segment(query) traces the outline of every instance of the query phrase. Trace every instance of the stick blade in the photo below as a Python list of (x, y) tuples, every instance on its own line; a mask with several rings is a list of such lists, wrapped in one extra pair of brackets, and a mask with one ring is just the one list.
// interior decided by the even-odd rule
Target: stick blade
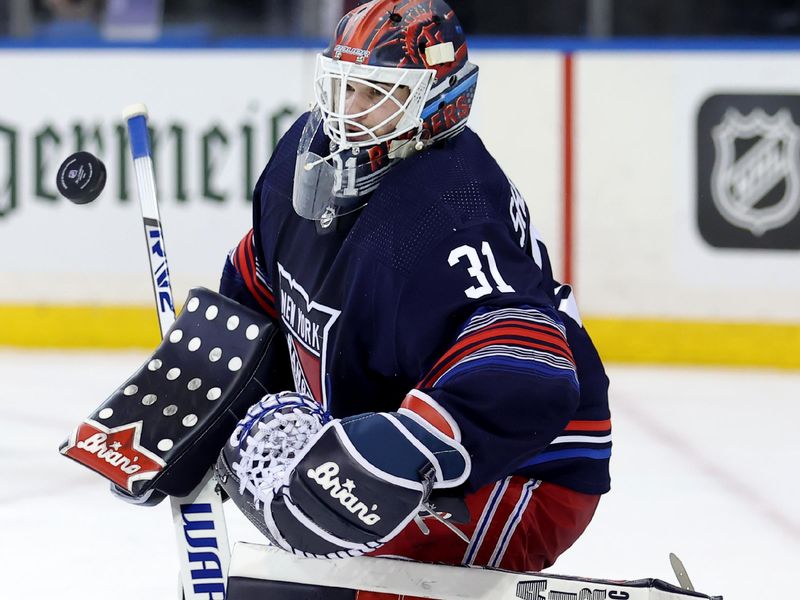
[(684, 590), (691, 591), (696, 591), (691, 581), (681, 560), (674, 553), (670, 553), (669, 556), (670, 563), (674, 573), (680, 585)]

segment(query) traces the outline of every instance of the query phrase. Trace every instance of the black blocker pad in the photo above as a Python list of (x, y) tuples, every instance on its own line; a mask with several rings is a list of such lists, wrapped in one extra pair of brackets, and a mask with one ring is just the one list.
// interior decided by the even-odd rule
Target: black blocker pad
[(265, 316), (205, 288), (194, 288), (190, 292), (182, 312), (151, 357), (80, 425), (60, 447), (60, 452), (109, 479), (118, 491), (129, 495), (134, 501), (154, 492), (181, 497), (187, 495), (198, 485), (249, 406), (268, 393), (292, 388), (286, 343), (276, 326)]

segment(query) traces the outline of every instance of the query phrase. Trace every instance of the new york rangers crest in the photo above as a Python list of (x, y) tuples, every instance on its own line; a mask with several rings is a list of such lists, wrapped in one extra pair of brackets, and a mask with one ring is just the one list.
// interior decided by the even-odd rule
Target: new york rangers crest
[[(736, 227), (749, 230), (758, 237), (770, 230), (780, 228), (792, 220), (800, 210), (800, 131), (788, 109), (782, 109), (770, 117), (759, 107), (745, 116), (734, 108), (727, 111), (722, 122), (712, 130), (716, 156), (711, 178), (711, 193), (715, 205), (722, 217)], [(769, 195), (783, 190), (777, 199), (766, 201)], [(747, 149), (737, 151), (742, 145)]]
[(288, 330), (287, 341), (296, 391), (311, 396), (327, 410), (328, 400), (324, 376), (327, 362), (327, 348), (331, 329), (340, 314), (340, 311), (310, 300), (307, 292), (280, 263), (278, 263), (281, 319)]

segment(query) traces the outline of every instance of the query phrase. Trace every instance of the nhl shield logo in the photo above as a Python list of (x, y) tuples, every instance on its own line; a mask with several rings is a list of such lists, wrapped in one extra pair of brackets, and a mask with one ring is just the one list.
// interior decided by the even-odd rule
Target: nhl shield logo
[(706, 243), (717, 248), (780, 250), (800, 250), (800, 120), (800, 94), (715, 94), (705, 99), (697, 115), (696, 166), (697, 197), (696, 212), (698, 232)]
[[(782, 109), (772, 116), (767, 115), (763, 109), (756, 109), (746, 115), (731, 107), (725, 114), (723, 121), (711, 131), (717, 156), (712, 173), (711, 190), (713, 200), (720, 214), (732, 225), (751, 231), (755, 236), (761, 236), (769, 230), (781, 228), (794, 219), (800, 210), (800, 166), (798, 152), (800, 145), (800, 130), (787, 109)], [(769, 193), (780, 186), (783, 190), (777, 201), (761, 206)], [(745, 150), (737, 151), (738, 146), (745, 146)]]

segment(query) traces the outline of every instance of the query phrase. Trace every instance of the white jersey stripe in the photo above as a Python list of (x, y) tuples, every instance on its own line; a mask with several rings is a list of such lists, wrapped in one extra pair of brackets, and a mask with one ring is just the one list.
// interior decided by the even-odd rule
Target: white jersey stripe
[(493, 310), (472, 316), (471, 322), (478, 323), (482, 321), (493, 319), (497, 317), (506, 318), (519, 318), (526, 319), (545, 320), (554, 324), (557, 322), (545, 314), (541, 310), (534, 308), (506, 308)]
[(611, 434), (603, 436), (561, 436), (554, 439), (551, 443), (551, 445), (555, 444), (576, 443), (601, 444), (611, 442), (612, 438)]
[(462, 331), (459, 337), (461, 337), (492, 325), (500, 321), (512, 319), (525, 321), (534, 324), (549, 326), (556, 329), (564, 335), (564, 331), (560, 325), (554, 321), (545, 317), (537, 318), (530, 313), (508, 314), (487, 313), (487, 315), (481, 315), (481, 317), (487, 317), (479, 320), (476, 318), (470, 321), (466, 328)]
[(469, 565), (473, 563), (482, 542), (489, 528), (492, 518), (500, 504), (500, 500), (504, 494), (508, 487), (511, 477), (508, 477), (503, 480), (496, 483), (486, 502), (482, 513), (476, 524), (473, 534), (462, 561), (462, 565)]
[(566, 335), (564, 326), (536, 309), (502, 309), (474, 316), (469, 320), (468, 324), (460, 334), (459, 339), (468, 334), (493, 324), (498, 321), (508, 319), (522, 320), (536, 324), (542, 324), (547, 325), (556, 329), (564, 335)]
[(516, 528), (521, 521), (527, 507), (532, 497), (534, 490), (538, 488), (541, 483), (539, 480), (531, 480), (524, 484), (521, 494), (514, 508), (510, 514), (499, 537), (497, 544), (488, 562), (487, 566), (492, 567), (498, 567), (504, 556)]
[(568, 360), (549, 353), (527, 348), (513, 347), (498, 344), (484, 348), (469, 355), (463, 358), (448, 369), (433, 383), (433, 387), (437, 386), (439, 382), (455, 369), (467, 363), (482, 359), (489, 357), (503, 357), (532, 362), (537, 362), (575, 374), (575, 367), (573, 363)]
[(490, 356), (502, 356), (524, 360), (536, 360), (547, 363), (557, 368), (561, 368), (572, 371), (575, 370), (574, 364), (566, 358), (553, 354), (547, 351), (518, 346), (512, 346), (504, 344), (495, 344), (476, 351), (462, 358), (458, 363), (479, 358)]

